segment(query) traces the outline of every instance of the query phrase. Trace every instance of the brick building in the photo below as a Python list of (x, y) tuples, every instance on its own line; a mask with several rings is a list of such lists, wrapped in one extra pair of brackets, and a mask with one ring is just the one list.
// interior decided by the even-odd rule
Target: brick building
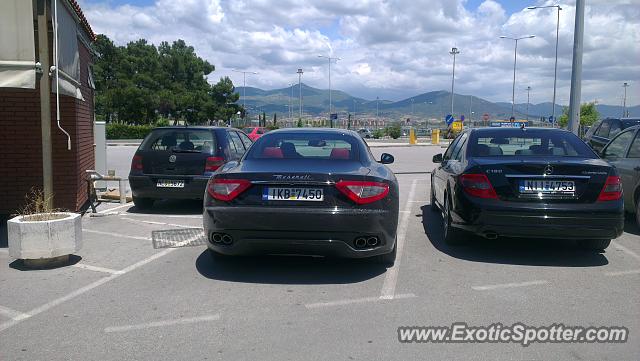
[[(11, 10), (0, 17), (0, 35), (0, 49), (0, 74), (0, 215), (14, 213), (23, 205), (25, 196), (33, 187), (43, 189), (43, 120), (41, 112), (41, 99), (42, 75), (37, 71), (38, 63), (54, 65), (54, 31), (53, 26), (54, 0), (1, 0), (0, 3), (8, 2), (6, 9)], [(57, 0), (60, 56), (72, 60), (66, 64), (61, 61), (59, 65), (61, 75), (65, 69), (64, 79), (60, 78), (60, 124), (70, 135), (71, 149), (68, 151), (67, 136), (58, 128), (56, 120), (56, 93), (55, 74), (51, 75), (50, 108), (51, 160), (53, 183), (54, 207), (74, 211), (80, 210), (87, 205), (87, 188), (85, 170), (94, 168), (94, 92), (91, 72), (92, 56), (91, 44), (95, 39), (95, 35), (75, 0)], [(42, 51), (39, 42), (43, 34), (38, 33), (38, 26), (46, 21), (49, 56), (47, 63), (40, 58)], [(16, 33), (25, 33), (24, 23), (33, 24), (29, 34), (33, 34), (33, 59), (28, 59), (31, 54), (23, 55), (30, 45), (30, 38)], [(5, 50), (12, 47), (22, 50), (11, 54)], [(23, 42), (26, 37), (26, 44), (11, 44), (12, 40)], [(17, 17), (16, 21), (3, 21), (8, 17)], [(13, 32), (14, 37), (7, 39), (8, 32)]]

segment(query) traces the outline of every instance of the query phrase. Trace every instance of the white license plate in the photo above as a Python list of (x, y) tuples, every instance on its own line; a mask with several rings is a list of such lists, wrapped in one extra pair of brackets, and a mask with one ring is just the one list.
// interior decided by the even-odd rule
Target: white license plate
[(559, 180), (521, 180), (520, 182), (519, 189), (520, 193), (550, 193), (573, 194), (575, 191), (575, 181)]
[(271, 200), (294, 201), (323, 201), (323, 190), (319, 188), (294, 188), (272, 187), (264, 187), (262, 195), (262, 200)]
[(157, 181), (157, 187), (162, 188), (184, 188), (184, 180), (165, 180), (161, 179)]

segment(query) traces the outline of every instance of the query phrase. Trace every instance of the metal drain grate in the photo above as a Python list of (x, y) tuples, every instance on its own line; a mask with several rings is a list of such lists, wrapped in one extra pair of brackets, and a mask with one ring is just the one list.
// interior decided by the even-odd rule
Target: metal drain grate
[(152, 231), (152, 238), (153, 248), (157, 249), (164, 248), (173, 248), (195, 246), (206, 245), (206, 237), (202, 228), (187, 228), (185, 229), (176, 229)]

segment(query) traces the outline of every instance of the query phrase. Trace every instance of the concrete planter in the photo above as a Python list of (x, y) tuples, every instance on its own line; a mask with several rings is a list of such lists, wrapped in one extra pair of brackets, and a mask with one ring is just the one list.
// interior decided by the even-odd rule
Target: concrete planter
[(25, 260), (25, 264), (37, 267), (44, 267), (67, 262), (69, 254), (76, 252), (82, 247), (82, 238), (81, 215), (74, 213), (59, 212), (54, 214), (55, 219), (42, 221), (29, 219), (38, 215), (19, 216), (7, 221), (9, 253), (11, 257)]

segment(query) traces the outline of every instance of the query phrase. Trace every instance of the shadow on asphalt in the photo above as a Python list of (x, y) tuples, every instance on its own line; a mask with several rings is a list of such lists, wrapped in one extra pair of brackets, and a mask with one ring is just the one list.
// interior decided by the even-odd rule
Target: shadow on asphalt
[(640, 229), (636, 221), (635, 214), (626, 214), (624, 231), (627, 233), (634, 235), (640, 235)]
[(73, 254), (69, 256), (69, 262), (65, 264), (60, 265), (53, 267), (34, 268), (30, 268), (25, 266), (23, 260), (18, 259), (10, 263), (8, 267), (21, 271), (31, 271), (48, 270), (62, 268), (72, 266), (78, 263), (82, 260), (82, 256), (74, 255)]
[(345, 259), (299, 256), (250, 256), (218, 257), (214, 258), (210, 255), (209, 251), (205, 249), (196, 260), (196, 268), (204, 277), (222, 281), (250, 283), (279, 284), (347, 284), (361, 282), (375, 277), (385, 272), (386, 268), (382, 265), (376, 264), (365, 259)]
[(8, 235), (7, 222), (9, 218), (8, 216), (0, 214), (0, 248), (7, 248), (8, 246)]
[(439, 212), (432, 212), (429, 205), (421, 207), (423, 227), (428, 238), (436, 249), (455, 258), (476, 262), (538, 266), (579, 267), (587, 267), (602, 266), (608, 264), (608, 260), (603, 254), (593, 251), (588, 251), (580, 249), (575, 241), (567, 240), (534, 239), (520, 238), (499, 238), (495, 240), (488, 240), (478, 236), (468, 235), (465, 243), (458, 246), (450, 246), (444, 243), (442, 229), (442, 219)]
[(151, 208), (145, 209), (139, 209), (135, 205), (127, 210), (127, 213), (146, 214), (156, 214), (160, 215), (164, 214), (183, 215), (201, 215), (203, 210), (203, 203), (199, 200), (160, 200), (155, 202)]

